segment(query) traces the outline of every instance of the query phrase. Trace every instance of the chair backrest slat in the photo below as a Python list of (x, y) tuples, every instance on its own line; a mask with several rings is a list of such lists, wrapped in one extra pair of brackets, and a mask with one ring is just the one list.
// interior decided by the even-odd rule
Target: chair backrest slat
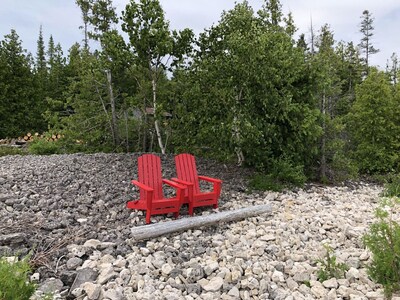
[(175, 161), (178, 180), (179, 179), (186, 181), (191, 182), (194, 184), (194, 190), (195, 194), (200, 192), (198, 176), (196, 165), (195, 158), (194, 156), (186, 153), (184, 153), (176, 156), (175, 157)]
[[(162, 184), (161, 162), (160, 157), (152, 154), (144, 154), (138, 158), (138, 178), (140, 182), (154, 189), (154, 198), (159, 199), (163, 198)], [(140, 198), (144, 197), (144, 191), (140, 190)]]

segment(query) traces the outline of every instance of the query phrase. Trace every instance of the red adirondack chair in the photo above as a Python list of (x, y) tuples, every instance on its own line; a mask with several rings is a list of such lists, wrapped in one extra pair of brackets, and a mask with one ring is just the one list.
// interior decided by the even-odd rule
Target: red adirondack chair
[[(175, 156), (175, 161), (177, 174), (177, 178), (173, 178), (171, 179), (179, 183), (187, 186), (185, 192), (184, 203), (189, 203), (189, 214), (193, 216), (193, 211), (195, 207), (206, 206), (213, 206), (213, 208), (218, 208), (218, 199), (220, 195), (222, 182), (221, 180), (209, 177), (203, 176), (198, 175), (196, 166), (195, 157), (192, 155), (184, 153), (179, 155)], [(213, 191), (202, 192), (200, 189), (199, 180), (203, 180), (213, 184)]]
[[(144, 154), (138, 158), (138, 180), (132, 180), (131, 183), (139, 187), (140, 191), (140, 200), (132, 200), (127, 202), (126, 207), (131, 209), (144, 210), (146, 211), (146, 223), (149, 224), (151, 215), (174, 213), (176, 219), (179, 215), (179, 211), (182, 204), (183, 203), (184, 191), (186, 187), (178, 183), (168, 180), (162, 178), (160, 157), (152, 154)], [(162, 186), (164, 182), (176, 189), (176, 196), (172, 198), (164, 198)]]

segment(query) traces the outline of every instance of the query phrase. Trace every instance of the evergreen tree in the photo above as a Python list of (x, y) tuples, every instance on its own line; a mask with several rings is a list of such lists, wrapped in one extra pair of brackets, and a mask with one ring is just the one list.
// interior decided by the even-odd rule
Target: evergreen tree
[(46, 55), (44, 43), (43, 36), (42, 26), (40, 26), (39, 36), (37, 42), (36, 64), (36, 72), (42, 76), (46, 76), (45, 75), (47, 71), (46, 64), (46, 62), (45, 53)]
[(0, 43), (0, 134), (0, 138), (9, 137), (15, 137), (22, 134), (26, 134), (29, 131), (37, 131), (42, 130), (44, 125), (39, 106), (32, 73), (31, 68), (30, 59), (26, 52), (22, 47), (19, 37), (15, 30), (11, 30), (10, 34), (6, 35)]
[(369, 75), (356, 89), (356, 99), (348, 117), (348, 125), (354, 145), (354, 156), (361, 170), (366, 173), (385, 173), (393, 170), (398, 171), (399, 162), (400, 132), (400, 117), (399, 106), (393, 94), (391, 85), (385, 73), (372, 69)]
[(362, 20), (360, 26), (360, 31), (362, 34), (362, 38), (359, 45), (361, 52), (365, 54), (363, 60), (365, 64), (365, 73), (367, 74), (369, 73), (370, 57), (370, 56), (379, 52), (379, 49), (377, 49), (373, 46), (372, 41), (373, 34), (374, 29), (373, 25), (374, 19), (371, 13), (367, 10), (363, 10), (363, 14), (361, 17)]

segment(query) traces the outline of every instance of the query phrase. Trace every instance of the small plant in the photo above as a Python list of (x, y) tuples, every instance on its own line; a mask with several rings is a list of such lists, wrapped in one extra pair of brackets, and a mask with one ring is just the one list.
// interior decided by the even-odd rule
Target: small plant
[(30, 271), (30, 267), (28, 263), (28, 257), (18, 261), (9, 262), (5, 257), (0, 258), (0, 300), (28, 300), (32, 296), (35, 291), (35, 284), (28, 281), (28, 275)]
[(318, 271), (317, 276), (319, 281), (322, 282), (331, 278), (344, 278), (345, 274), (345, 273), (349, 268), (346, 264), (342, 263), (337, 263), (336, 261), (336, 257), (333, 253), (333, 250), (329, 245), (325, 244), (324, 247), (326, 251), (326, 255), (325, 255), (324, 259), (318, 259), (317, 262), (321, 264), (321, 268)]
[[(364, 243), (372, 253), (372, 261), (367, 267), (369, 274), (374, 281), (383, 285), (386, 297), (390, 298), (393, 293), (400, 290), (400, 226), (394, 219), (394, 213), (399, 210), (400, 198), (396, 197), (391, 198), (384, 198), (381, 203), (380, 207), (376, 209), (375, 215), (378, 219), (378, 221), (370, 226), (369, 232), (363, 236)], [(391, 186), (384, 192), (387, 194), (398, 194), (398, 189)]]

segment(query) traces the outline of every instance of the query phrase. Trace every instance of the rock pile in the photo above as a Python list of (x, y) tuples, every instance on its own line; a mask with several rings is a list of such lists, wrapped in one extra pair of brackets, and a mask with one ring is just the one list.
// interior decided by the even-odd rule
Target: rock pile
[[(41, 293), (54, 292), (58, 299), (220, 299), (383, 299), (382, 288), (371, 281), (364, 268), (370, 259), (369, 252), (362, 246), (361, 237), (373, 221), (373, 212), (379, 200), (380, 187), (362, 183), (351, 186), (329, 187), (311, 185), (304, 189), (279, 193), (246, 193), (245, 186), (248, 171), (203, 160), (198, 160), (199, 172), (224, 180), (219, 211), (230, 210), (253, 205), (270, 203), (274, 209), (272, 215), (262, 215), (234, 223), (226, 223), (211, 227), (187, 231), (142, 242), (134, 242), (130, 228), (144, 225), (143, 213), (125, 209), (124, 204), (133, 193), (129, 180), (135, 178), (137, 154), (106, 154), (84, 155), (75, 154), (47, 156), (9, 156), (0, 158), (0, 255), (10, 256), (34, 250), (33, 260), (39, 267), (31, 279), (39, 283), (38, 298)], [(324, 245), (330, 245), (338, 261), (350, 266), (341, 278), (331, 278), (322, 282), (318, 281), (319, 259), (324, 259), (326, 252)], [(162, 160), (164, 177), (174, 177), (173, 156), (164, 156)], [(196, 209), (196, 215), (216, 213), (212, 208)], [(166, 222), (173, 219), (165, 216), (153, 217), (153, 222)], [(181, 218), (188, 218), (183, 210)]]

